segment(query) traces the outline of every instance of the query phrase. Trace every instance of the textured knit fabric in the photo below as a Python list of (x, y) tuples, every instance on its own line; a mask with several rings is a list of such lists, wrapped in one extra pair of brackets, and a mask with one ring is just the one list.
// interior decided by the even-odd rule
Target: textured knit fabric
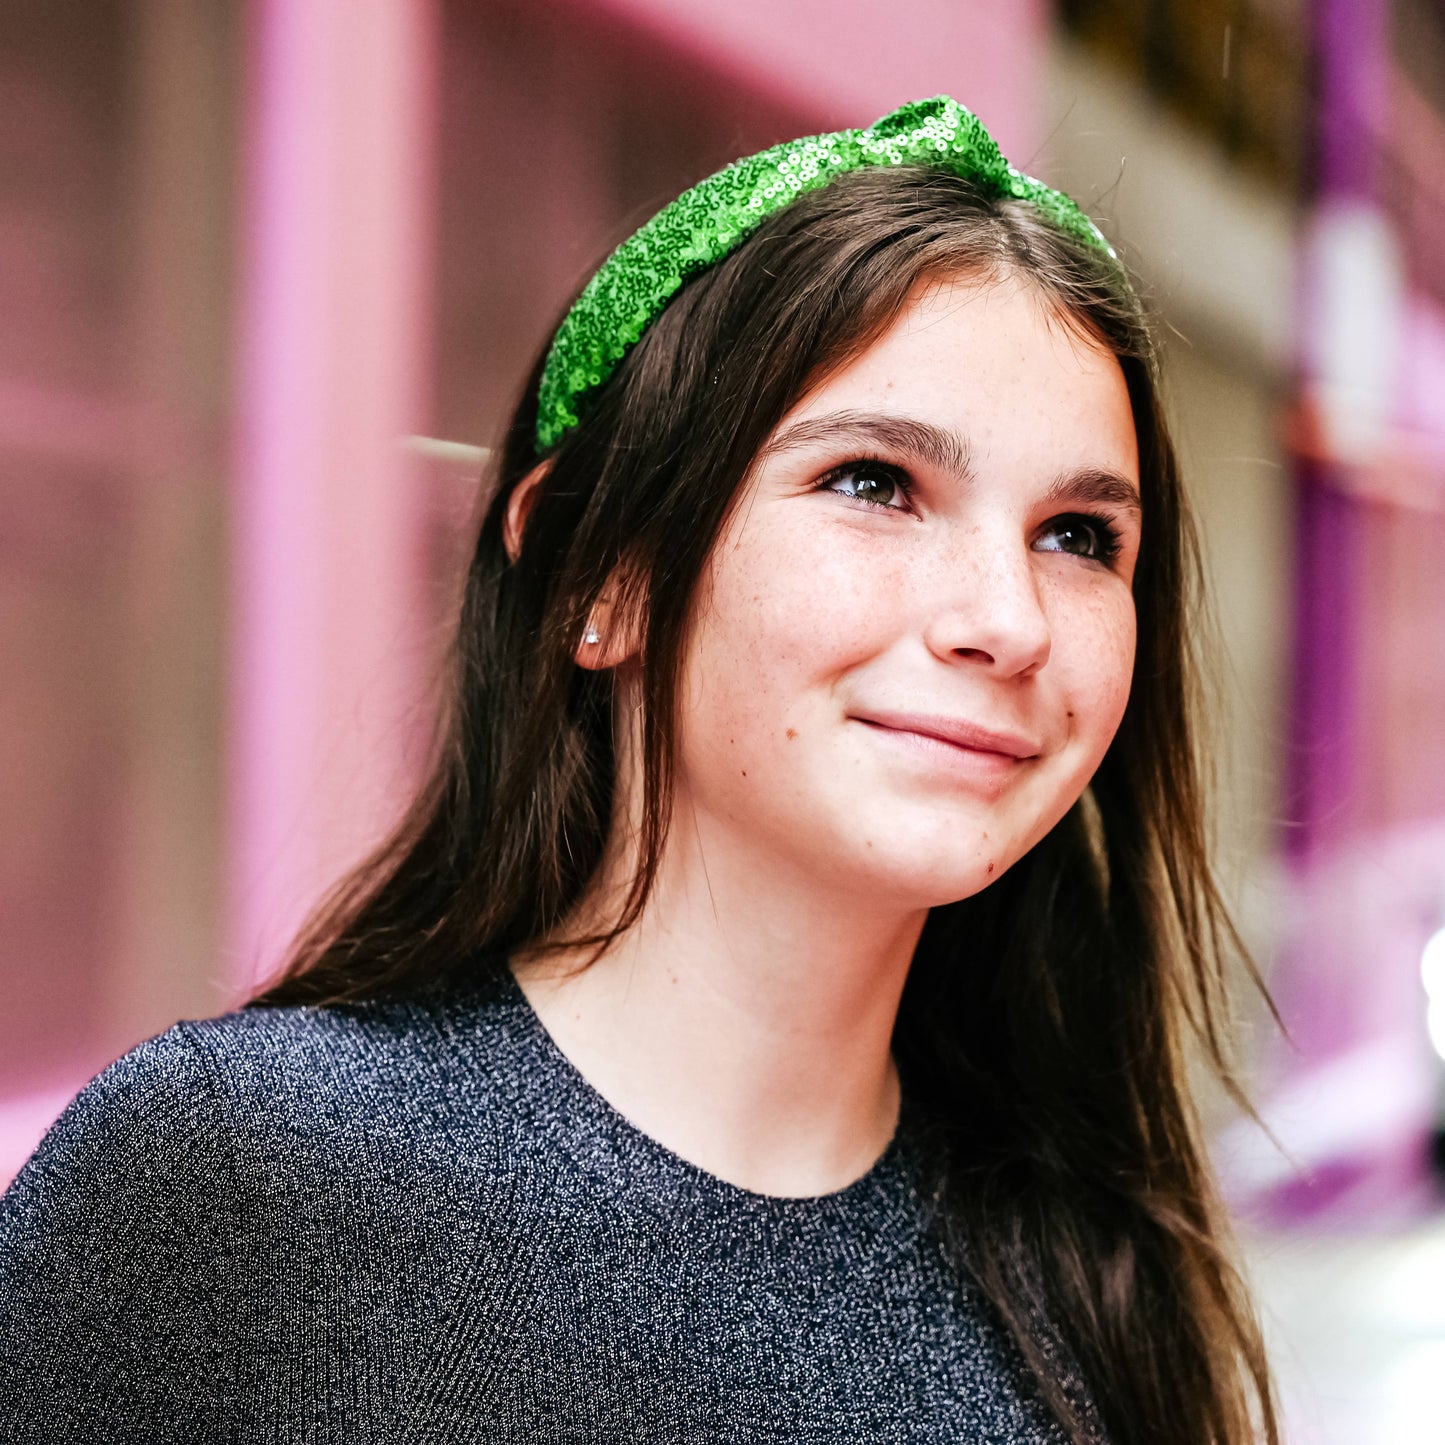
[(1015, 1356), (930, 1237), (910, 1107), (885, 1155), (855, 1184), (820, 1198), (774, 1198), (735, 1187), (690, 1164), (634, 1127), (589, 1085), (552, 1040), (504, 968), (474, 985), (408, 1002), (247, 1010), (177, 1025), (121, 1057), (80, 1091), (0, 1201), (0, 1441), (22, 1442), (425, 1442), (1060, 1441)]

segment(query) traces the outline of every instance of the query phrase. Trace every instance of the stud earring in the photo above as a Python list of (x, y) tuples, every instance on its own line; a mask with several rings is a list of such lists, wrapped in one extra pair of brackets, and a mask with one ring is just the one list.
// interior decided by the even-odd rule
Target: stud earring
[(600, 642), (600, 635), (594, 627), (589, 626), (584, 635), (584, 642), (594, 644)]

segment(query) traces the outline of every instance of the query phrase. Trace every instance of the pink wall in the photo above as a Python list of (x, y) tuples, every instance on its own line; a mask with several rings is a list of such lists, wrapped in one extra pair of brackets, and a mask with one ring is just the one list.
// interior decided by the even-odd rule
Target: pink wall
[(231, 510), (226, 963), (238, 989), (271, 968), (311, 902), (384, 831), (413, 777), (422, 712), (420, 489), (402, 439), (424, 429), (429, 385), (429, 309), (433, 238), (434, 73), (438, 18), (430, 0), (259, 1), (250, 10), (238, 355)]
[(1013, 0), (1007, 4), (969, 4), (954, 0), (917, 0), (905, 7), (855, 0), (848, 4), (833, 0), (740, 0), (704, 5), (694, 0), (598, 0), (590, 9), (610, 12), (645, 27), (684, 53), (699, 54), (717, 68), (733, 70), (753, 88), (816, 114), (820, 129), (864, 124), (907, 100), (946, 92), (976, 111), (1011, 159), (1024, 167), (1041, 142), (1043, 68), (1052, 10), (1043, 0)]

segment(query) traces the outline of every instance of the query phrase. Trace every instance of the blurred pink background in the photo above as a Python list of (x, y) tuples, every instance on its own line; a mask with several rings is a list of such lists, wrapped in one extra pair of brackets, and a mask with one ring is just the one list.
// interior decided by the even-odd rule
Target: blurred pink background
[(610, 247), (683, 187), (731, 158), (788, 136), (868, 122), (907, 99), (946, 91), (977, 110), (1015, 163), (1076, 195), (1137, 267), (1165, 323), (1171, 400), (1201, 521), (1222, 635), (1216, 720), (1220, 854), (1231, 898), (1293, 1034), (1288, 1045), (1241, 991), (1241, 1062), (1285, 1153), (1206, 1097), (1218, 1162), (1271, 1312), (1299, 1440), (1416, 1440), (1444, 1360), (1445, 1246), (1435, 1174), (1445, 1099), (1445, 11), (1442, 0), (1021, 0), (1010, 5), (920, 0), (905, 8), (839, 0), (8, 0), (0, 20), (0, 717), (0, 1181), (9, 1179), (77, 1088), (119, 1054), (178, 1019), (225, 1011), (278, 962), (308, 905), (395, 817), (424, 750), (480, 467), (530, 359), (573, 291)]

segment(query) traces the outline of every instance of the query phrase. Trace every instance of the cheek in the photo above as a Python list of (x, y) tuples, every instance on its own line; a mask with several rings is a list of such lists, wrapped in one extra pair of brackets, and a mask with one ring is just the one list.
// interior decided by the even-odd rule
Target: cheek
[[(759, 516), (736, 547), (718, 547), (709, 570), (711, 603), (698, 634), (699, 652), (715, 668), (725, 669), (743, 692), (756, 692), (760, 682), (778, 684), (784, 679), (813, 680), (835, 674), (887, 631), (886, 599), (900, 595), (896, 579), (890, 577), (875, 539), (849, 536), (845, 529), (794, 524), (794, 519)], [(805, 508), (793, 514), (804, 522)]]
[(1089, 751), (1101, 757), (1121, 721), (1130, 693), (1136, 642), (1136, 617), (1132, 596), (1121, 583), (1113, 582), (1107, 587), (1082, 598), (1075, 597), (1056, 619), (1053, 658), (1058, 664), (1071, 718), (1071, 733), (1089, 746)]
[(802, 748), (816, 743), (829, 718), (829, 683), (880, 649), (892, 625), (882, 600), (900, 595), (898, 586), (880, 586), (879, 552), (818, 527), (784, 525), (770, 517), (768, 526), (751, 526), (739, 544), (717, 546), (704, 579), (704, 605), (692, 637), (681, 692), (686, 761), (694, 772), (720, 780), (727, 768), (738, 785), (792, 786), (797, 780)]

